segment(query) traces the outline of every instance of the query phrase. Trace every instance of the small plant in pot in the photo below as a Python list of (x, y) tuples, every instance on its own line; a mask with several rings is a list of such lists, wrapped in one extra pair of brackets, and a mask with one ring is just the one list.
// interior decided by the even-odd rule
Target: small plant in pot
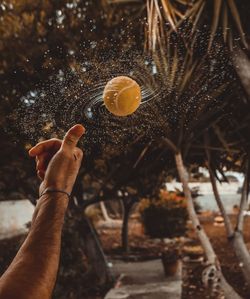
[(171, 276), (176, 275), (178, 268), (180, 260), (180, 256), (178, 251), (176, 250), (170, 250), (168, 251), (164, 251), (162, 254), (162, 260), (164, 271), (166, 276)]
[(186, 231), (186, 225), (188, 217), (186, 206), (187, 205), (186, 200), (182, 193), (178, 191), (169, 191), (161, 189), (157, 198), (150, 199), (146, 198), (141, 200), (139, 206), (139, 211), (141, 212), (144, 229), (146, 234), (153, 238), (170, 238), (184, 235)]

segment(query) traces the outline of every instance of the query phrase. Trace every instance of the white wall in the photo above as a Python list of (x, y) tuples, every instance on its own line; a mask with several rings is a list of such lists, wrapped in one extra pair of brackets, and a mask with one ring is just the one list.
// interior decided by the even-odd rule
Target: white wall
[[(242, 186), (243, 185), (237, 182), (232, 182), (228, 183), (224, 182), (222, 183), (217, 183), (218, 192), (221, 194), (232, 194), (236, 195), (238, 194), (237, 192), (240, 186), (241, 188)], [(210, 182), (189, 182), (189, 186), (191, 189), (195, 187), (199, 187), (199, 193), (203, 195), (212, 194), (213, 194), (213, 191), (212, 186)], [(174, 192), (175, 188), (182, 190), (182, 185), (181, 183), (176, 181), (173, 181), (169, 183), (166, 183), (166, 186), (169, 191), (173, 190)]]
[(18, 235), (27, 231), (25, 224), (31, 221), (34, 209), (34, 206), (28, 201), (30, 200), (19, 200), (17, 201), (8, 201), (0, 202), (0, 239), (3, 239), (7, 237), (10, 237)]
[[(224, 182), (222, 183), (217, 183), (218, 190), (225, 207), (225, 208), (228, 213), (232, 213), (233, 205), (240, 205), (240, 200), (241, 194), (238, 193), (238, 189), (243, 185), (237, 182), (232, 182), (229, 184)], [(206, 182), (202, 183), (198, 182), (192, 182), (188, 184), (190, 188), (199, 187), (199, 192), (202, 196), (197, 197), (197, 201), (201, 206), (203, 210), (219, 211), (217, 204), (215, 200), (211, 184), (210, 182)], [(175, 181), (170, 182), (172, 183), (166, 183), (166, 186), (169, 191), (174, 191), (176, 187), (177, 189), (182, 190), (182, 183)]]

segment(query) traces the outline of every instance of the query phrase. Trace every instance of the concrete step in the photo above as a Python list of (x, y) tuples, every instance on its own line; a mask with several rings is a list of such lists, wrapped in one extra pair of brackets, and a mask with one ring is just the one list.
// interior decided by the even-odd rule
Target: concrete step
[(105, 297), (105, 299), (174, 299), (181, 299), (181, 287), (182, 283), (181, 274), (181, 262), (175, 276), (165, 277), (163, 268), (161, 260), (157, 258), (157, 260), (141, 262), (134, 262), (112, 261), (113, 267), (113, 271), (119, 278), (118, 282), (115, 288), (111, 289)]
[(181, 299), (181, 282), (177, 281), (172, 281), (167, 283), (156, 283), (141, 285), (130, 285), (124, 286), (120, 288), (115, 289), (111, 289), (104, 299)]

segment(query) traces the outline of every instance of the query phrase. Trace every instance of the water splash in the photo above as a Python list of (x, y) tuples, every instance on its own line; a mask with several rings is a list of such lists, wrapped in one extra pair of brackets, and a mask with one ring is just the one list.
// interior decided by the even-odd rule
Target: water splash
[[(149, 129), (150, 123), (155, 115), (146, 111), (151, 104), (159, 99), (163, 90), (155, 80), (151, 63), (143, 57), (136, 57), (116, 60), (110, 59), (105, 61), (89, 61), (72, 65), (71, 70), (61, 70), (47, 82), (39, 86), (21, 98), (21, 104), (15, 115), (15, 120), (20, 131), (33, 142), (37, 142), (41, 138), (61, 137), (70, 126), (76, 123), (83, 123), (91, 135), (91, 141), (87, 139), (86, 143), (105, 146), (107, 142), (121, 146), (124, 144), (128, 134), (134, 138), (142, 132)], [(140, 106), (136, 112), (132, 115), (127, 117), (117, 117), (113, 115), (105, 108), (103, 100), (103, 91), (106, 84), (110, 79), (123, 75), (128, 76), (137, 81), (141, 88), (142, 96), (142, 101)]]
[[(33, 142), (37, 142), (41, 138), (61, 137), (70, 126), (76, 123), (83, 123), (87, 130), (84, 142), (85, 149), (99, 151), (109, 145), (123, 149), (142, 138), (149, 140), (176, 133), (181, 123), (184, 128), (192, 128), (193, 123), (220, 104), (217, 96), (227, 80), (227, 72), (224, 66), (227, 62), (223, 61), (221, 55), (217, 56), (217, 60), (206, 58), (194, 68), (192, 62), (186, 59), (180, 59), (174, 54), (171, 58), (155, 63), (146, 57), (137, 55), (116, 58), (96, 59), (80, 63), (73, 61), (70, 70), (61, 70), (45, 84), (41, 85), (21, 99), (21, 104), (15, 116), (19, 130)], [(117, 117), (108, 112), (104, 105), (102, 96), (105, 85), (110, 79), (122, 75), (128, 76), (138, 82), (142, 91), (142, 103), (135, 113), (127, 117)]]

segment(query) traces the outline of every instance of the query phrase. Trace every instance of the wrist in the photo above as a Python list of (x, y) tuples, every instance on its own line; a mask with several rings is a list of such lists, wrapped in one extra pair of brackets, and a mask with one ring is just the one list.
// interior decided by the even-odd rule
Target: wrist
[(63, 193), (56, 192), (50, 193), (51, 192), (47, 193), (47, 192), (43, 194), (38, 198), (38, 201), (42, 201), (43, 200), (48, 199), (60, 201), (60, 200), (63, 201), (67, 201), (68, 203), (69, 199), (68, 195), (67, 195)]
[(41, 206), (45, 203), (52, 205), (56, 207), (63, 207), (67, 208), (69, 201), (69, 196), (66, 194), (59, 192), (46, 192), (40, 196), (37, 202), (37, 206)]
[(52, 180), (48, 180), (45, 178), (40, 185), (39, 190), (39, 196), (41, 196), (45, 191), (50, 190), (56, 190), (65, 192), (70, 195), (72, 188), (69, 188), (68, 184), (63, 182), (61, 181), (63, 180), (58, 180), (56, 181)]
[(63, 195), (68, 197), (69, 200), (71, 197), (70, 193), (69, 193), (66, 191), (65, 190), (56, 188), (49, 187), (47, 188), (46, 188), (42, 191), (40, 192), (40, 196), (39, 198), (45, 195), (46, 194), (55, 194), (55, 196), (60, 195), (62, 196)]
[[(48, 228), (53, 229), (53, 227), (61, 228), (64, 222), (65, 215), (68, 207), (69, 199), (66, 194), (56, 193), (45, 193), (40, 197), (38, 201), (34, 212), (30, 232), (34, 232), (38, 229), (41, 230), (45, 229), (48, 230)], [(60, 234), (58, 234), (58, 238), (60, 238)], [(49, 228), (48, 226), (49, 223)]]
[(41, 211), (41, 210), (49, 208), (49, 210), (57, 212), (61, 211), (61, 212), (65, 213), (67, 209), (69, 201), (69, 198), (67, 194), (57, 192), (49, 193), (51, 192), (45, 193), (39, 197), (36, 207), (37, 211)]

